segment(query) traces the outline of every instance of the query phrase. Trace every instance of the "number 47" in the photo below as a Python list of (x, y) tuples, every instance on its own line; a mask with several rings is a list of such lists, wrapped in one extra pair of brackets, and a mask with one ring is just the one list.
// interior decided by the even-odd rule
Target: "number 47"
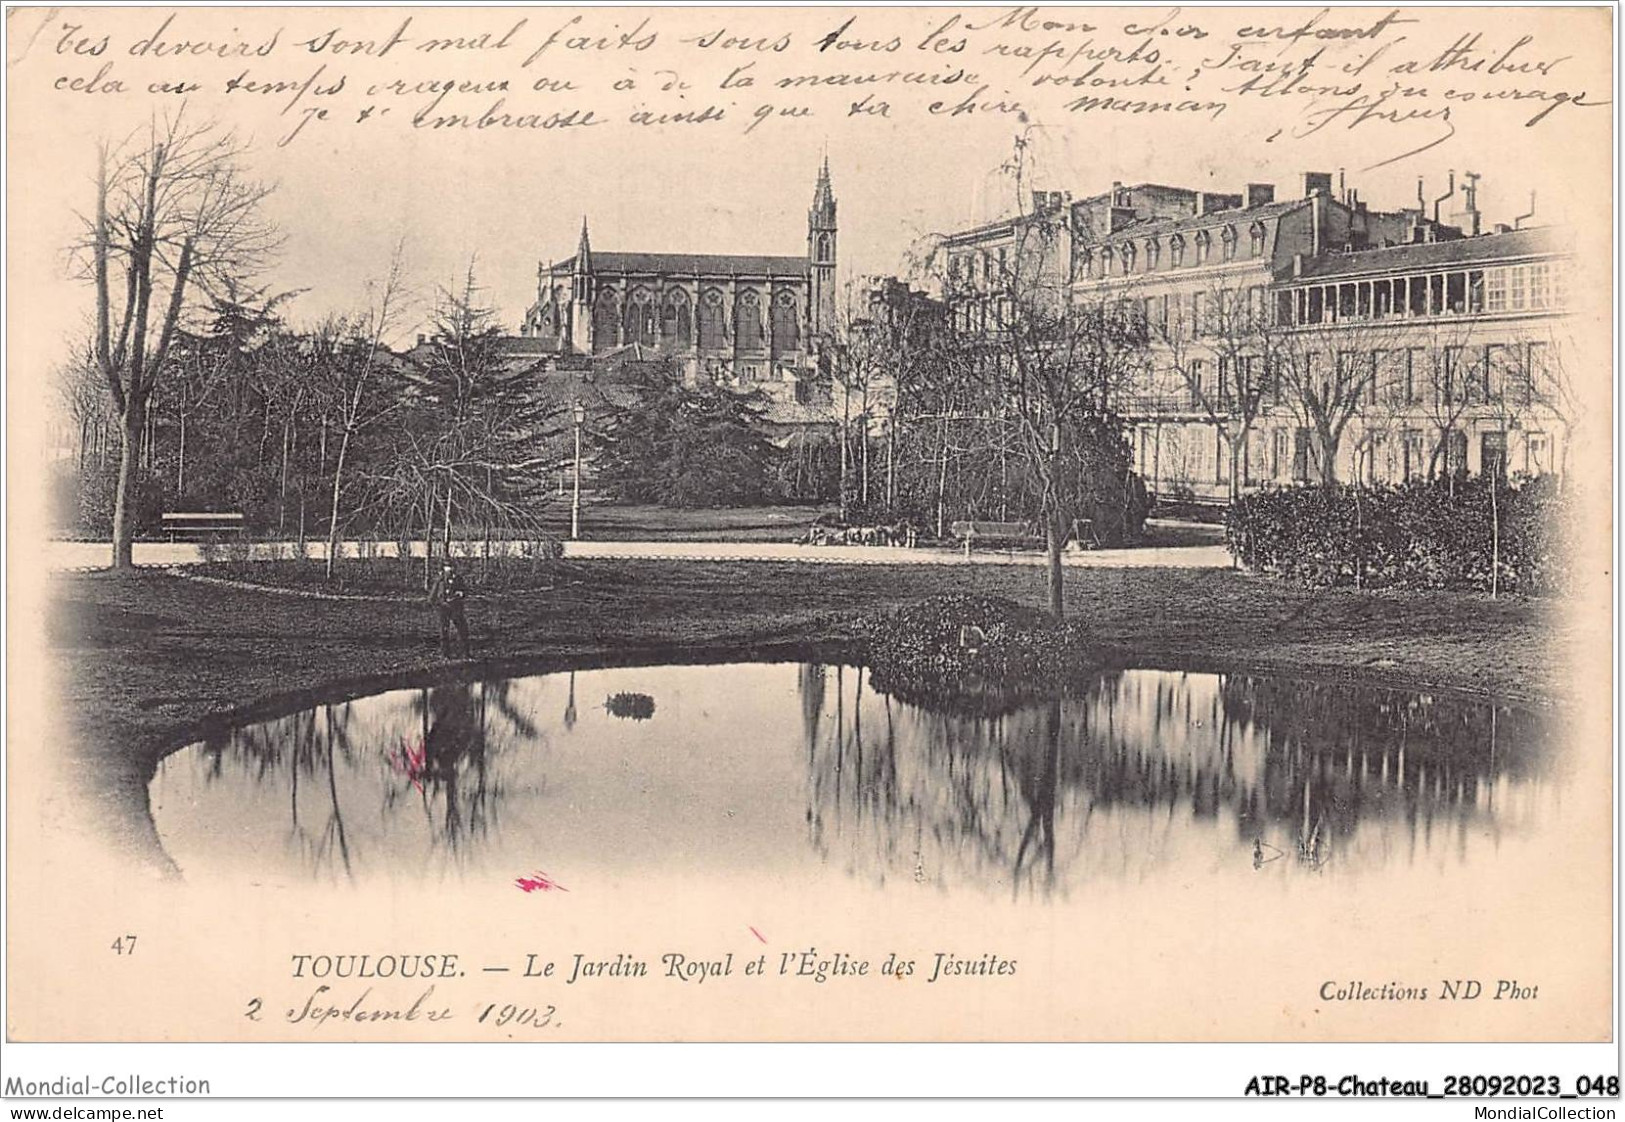
[(136, 946), (137, 936), (133, 934), (127, 934), (114, 940), (111, 947), (115, 954), (122, 955), (133, 954)]

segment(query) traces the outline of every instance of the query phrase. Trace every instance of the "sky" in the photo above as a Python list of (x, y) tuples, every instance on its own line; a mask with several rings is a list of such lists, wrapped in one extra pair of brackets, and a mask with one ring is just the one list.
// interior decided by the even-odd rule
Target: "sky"
[[(1563, 216), (1576, 196), (1576, 175), (1564, 162), (1581, 138), (1606, 137), (1608, 109), (1527, 132), (1505, 111), (1495, 120), (1460, 115), (1451, 144), (1369, 172), (1380, 134), (1325, 130), (1307, 139), (1276, 142), (1281, 111), (1272, 102), (1233, 107), (1220, 122), (1116, 115), (1070, 116), (1048, 108), (930, 121), (920, 110), (922, 94), (890, 120), (846, 115), (847, 94), (825, 96), (810, 119), (769, 119), (747, 133), (741, 126), (753, 107), (794, 97), (770, 88), (717, 93), (715, 81), (741, 58), (783, 67), (782, 59), (759, 53), (693, 61), (674, 46), (678, 34), (725, 26), (746, 34), (795, 27), (806, 41), (834, 17), (792, 9), (654, 12), (669, 36), (646, 56), (586, 51), (580, 59), (545, 55), (529, 69), (446, 56), (386, 60), (414, 80), (507, 73), (527, 81), (541, 73), (599, 90), (620, 73), (646, 82), (663, 65), (681, 66), (694, 89), (666, 109), (733, 98), (727, 125), (626, 126), (624, 117), (642, 95), (592, 95), (594, 107), (618, 117), (605, 128), (524, 134), (416, 132), (400, 120), (427, 98), (398, 98), (390, 128), (311, 121), (287, 146), (278, 145), (311, 97), (287, 114), (284, 94), (204, 91), (189, 98), (187, 111), (235, 125), (250, 141), (252, 172), (277, 186), (265, 209), (286, 238), (281, 255), (262, 281), (274, 291), (301, 290), (289, 313), (296, 322), (361, 307), (403, 238), (407, 278), (417, 299), (400, 330), (406, 339), (428, 319), (437, 287), (456, 283), (472, 259), (487, 304), (514, 330), (534, 296), (537, 262), (572, 255), (584, 214), (597, 250), (800, 254), (818, 165), (827, 151), (840, 215), (839, 266), (844, 277), (904, 272), (909, 246), (922, 236), (997, 218), (1016, 207), (1015, 141), (1025, 138), (1022, 186), (1094, 194), (1121, 182), (1157, 182), (1237, 193), (1248, 182), (1273, 182), (1280, 198), (1297, 194), (1303, 171), (1348, 169), (1348, 181), (1373, 208), (1413, 206), (1420, 176), (1430, 199), (1442, 193), (1450, 171), (1477, 170), (1485, 222), (1510, 221), (1539, 193), (1538, 222)], [(33, 345), (50, 350), (82, 329), (92, 295), (62, 253), (93, 200), (94, 140), (126, 130), (167, 99), (55, 92), (54, 78), (94, 72), (61, 47), (64, 26), (111, 31), (115, 72), (145, 81), (195, 73), (220, 81), (243, 68), (243, 59), (131, 60), (118, 49), (157, 28), (162, 12), (67, 9), (30, 42), (13, 29), (8, 70), (8, 235), (12, 315), (21, 312)], [(386, 61), (291, 51), (290, 40), (329, 25), (382, 39), (399, 13), (191, 9), (169, 25), (169, 36), (252, 41), (281, 28), (277, 56), (247, 61), (255, 78), (294, 80), (310, 74), (312, 58), (347, 75), (350, 113)], [(455, 14), (415, 9), (418, 31), (508, 27), (514, 12)], [(914, 35), (927, 14), (867, 9), (862, 24), (876, 40), (895, 27)], [(530, 13), (527, 47), (568, 16), (556, 10)], [(899, 65), (895, 57), (850, 56), (816, 63), (852, 69)], [(633, 12), (604, 8), (585, 16), (608, 29), (633, 27)], [(1020, 85), (1019, 66), (1010, 63), (983, 100)], [(1428, 32), (1444, 42), (1461, 28), (1442, 25)], [(550, 94), (559, 107), (583, 94)]]

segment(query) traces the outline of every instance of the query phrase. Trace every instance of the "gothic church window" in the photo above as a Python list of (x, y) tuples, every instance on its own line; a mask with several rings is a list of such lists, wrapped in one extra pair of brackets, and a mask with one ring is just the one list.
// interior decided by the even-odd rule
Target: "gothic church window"
[(592, 314), (594, 349), (603, 349), (617, 345), (620, 325), (620, 319), (615, 292), (605, 288), (598, 294)]
[(702, 349), (720, 349), (726, 345), (725, 320), (723, 295), (714, 288), (705, 290), (701, 298), (698, 316), (699, 344)]
[(739, 295), (736, 305), (736, 338), (741, 349), (761, 349), (764, 344), (764, 333), (759, 299), (755, 292), (747, 291)]
[(667, 351), (686, 349), (692, 338), (690, 301), (683, 289), (668, 289), (661, 311), (661, 348)]
[(799, 316), (794, 294), (789, 291), (781, 291), (774, 298), (772, 307), (771, 330), (772, 343), (774, 351), (781, 353), (799, 349)]
[(653, 347), (656, 337), (653, 298), (646, 288), (637, 288), (629, 297), (627, 312), (627, 342), (634, 342)]

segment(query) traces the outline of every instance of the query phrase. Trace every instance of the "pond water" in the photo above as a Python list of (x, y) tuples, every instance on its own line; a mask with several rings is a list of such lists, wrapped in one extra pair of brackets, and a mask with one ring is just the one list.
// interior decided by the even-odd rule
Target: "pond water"
[(160, 762), (149, 791), (160, 842), (187, 878), (340, 884), (528, 879), (538, 888), (621, 874), (760, 878), (869, 891), (959, 893), (1037, 902), (1081, 897), (1094, 885), (1181, 884), (1201, 877), (1266, 882), (1288, 890), (1307, 879), (1453, 875), (1463, 867), (1489, 872), (1511, 847), (1557, 847), (1562, 796), (1573, 781), (1553, 730), (1531, 712), (1448, 697), (1249, 676), (1137, 670), (1107, 672), (1062, 695), (981, 718), (935, 712), (878, 692), (860, 666), (783, 663), (601, 669), (394, 692), (310, 709), (182, 749)]

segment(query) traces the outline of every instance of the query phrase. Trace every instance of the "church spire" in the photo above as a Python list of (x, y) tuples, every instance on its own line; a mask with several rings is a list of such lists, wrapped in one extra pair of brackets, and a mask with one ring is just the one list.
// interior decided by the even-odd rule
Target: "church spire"
[(808, 223), (808, 253), (809, 275), (808, 312), (810, 333), (815, 337), (832, 332), (835, 325), (835, 280), (837, 235), (836, 202), (831, 186), (828, 157), (826, 152), (821, 163)]
[(583, 215), (582, 225), (576, 258), (576, 272), (589, 272), (591, 265), (591, 255), (587, 217)]
[(823, 159), (815, 188), (815, 193), (810, 217), (815, 225), (828, 227), (834, 224), (836, 206), (831, 186), (828, 157), (826, 152)]

